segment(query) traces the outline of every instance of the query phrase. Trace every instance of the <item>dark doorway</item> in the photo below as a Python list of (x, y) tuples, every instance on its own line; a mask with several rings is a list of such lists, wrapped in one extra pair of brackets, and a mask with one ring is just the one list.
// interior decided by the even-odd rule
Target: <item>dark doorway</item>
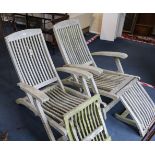
[(123, 31), (124, 32), (132, 34), (134, 34), (142, 36), (150, 36), (155, 35), (155, 13), (127, 13), (125, 19)]

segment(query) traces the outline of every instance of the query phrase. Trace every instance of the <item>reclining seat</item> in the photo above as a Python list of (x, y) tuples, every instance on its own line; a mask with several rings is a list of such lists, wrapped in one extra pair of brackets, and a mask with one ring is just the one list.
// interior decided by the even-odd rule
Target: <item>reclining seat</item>
[[(94, 89), (96, 90), (96, 94), (92, 98), (87, 85), (84, 83), (85, 88), (86, 95), (79, 92), (63, 85), (58, 75), (51, 58), (48, 50), (42, 33), (40, 29), (27, 29), (11, 34), (5, 38), (7, 46), (15, 68), (19, 77), (20, 81), (18, 85), (25, 93), (27, 97), (23, 98), (17, 99), (17, 103), (24, 105), (40, 117), (50, 140), (55, 140), (55, 137), (50, 127), (51, 126), (57, 130), (62, 136), (61, 139), (78, 140), (110, 140), (101, 112), (100, 105), (101, 100), (96, 87), (94, 84)], [(75, 75), (82, 78), (84, 82), (87, 80), (93, 81), (93, 77), (90, 73), (72, 68), (66, 67), (61, 67), (56, 70)]]
[[(124, 74), (124, 72), (119, 59), (121, 58), (123, 59), (127, 58), (127, 54), (118, 52), (108, 52), (106, 51), (90, 53), (84, 37), (78, 20), (73, 19), (69, 20), (63, 21), (54, 25), (54, 31), (57, 42), (62, 55), (67, 67), (68, 66), (79, 68), (91, 72), (93, 75), (100, 94), (100, 95), (107, 96), (113, 100), (108, 104), (103, 103), (105, 113), (107, 112), (121, 100), (126, 109), (121, 115), (115, 114), (118, 119), (131, 125), (137, 126), (139, 130), (141, 135), (144, 136), (153, 122), (155, 121), (155, 105), (152, 100), (144, 89), (139, 81), (139, 77), (134, 76), (132, 75)], [(113, 57), (115, 60), (118, 70), (119, 71), (112, 71), (99, 68), (92, 57), (92, 55)], [(71, 78), (64, 80), (63, 84), (64, 83), (70, 84), (78, 86), (81, 82), (81, 79), (76, 77), (71, 77)], [(133, 119), (129, 119), (128, 117), (129, 113)]]

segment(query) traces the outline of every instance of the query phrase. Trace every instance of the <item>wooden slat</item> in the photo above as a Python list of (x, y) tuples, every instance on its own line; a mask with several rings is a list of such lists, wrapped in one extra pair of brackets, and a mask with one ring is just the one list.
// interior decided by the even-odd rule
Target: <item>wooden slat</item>
[(47, 67), (47, 72), (50, 73), (48, 74), (53, 76), (51, 77), (56, 77), (56, 72), (54, 71), (55, 69), (53, 65), (52, 67), (51, 61), (52, 63), (52, 59), (50, 57), (49, 52), (47, 52), (48, 48), (47, 50), (47, 45), (46, 45), (44, 37), (43, 39), (43, 34), (42, 33), (38, 34), (39, 43), (42, 50), (43, 57), (44, 57), (46, 61), (45, 63), (44, 61), (44, 66), (46, 62)]
[(149, 112), (150, 113), (148, 110), (147, 101), (146, 102), (143, 96), (142, 98), (142, 93), (136, 89), (137, 87), (136, 88), (134, 84), (133, 88), (134, 87), (132, 90), (131, 88), (132, 96), (133, 94), (136, 100), (137, 97), (137, 101), (139, 98), (139, 109), (143, 112), (141, 114), (144, 120), (145, 118), (146, 120), (146, 126), (148, 126), (151, 120), (150, 116)]
[(25, 30), (17, 32), (6, 37), (6, 42), (8, 46), (10, 54), (14, 63), (16, 69), (19, 75), (21, 81), (26, 83), (37, 88), (38, 89), (58, 80), (61, 86), (63, 87), (61, 82), (60, 81), (52, 62), (51, 58), (41, 31), (40, 29), (28, 29), (30, 30)]
[[(135, 114), (138, 119), (140, 122), (142, 126), (142, 128), (145, 128), (145, 122), (142, 117), (138, 109), (138, 108), (134, 103), (129, 95), (125, 92), (123, 96), (123, 97), (126, 101), (132, 110)], [(130, 104), (133, 102), (133, 105)], [(133, 109), (134, 109), (135, 110), (133, 110)]]
[[(26, 47), (26, 51), (28, 54), (28, 59), (29, 59), (31, 63), (30, 66), (31, 64), (31, 69), (33, 73), (32, 76), (34, 77), (34, 81), (35, 85), (41, 83), (39, 81), (39, 77), (37, 71), (36, 72), (36, 67), (37, 67), (34, 61), (34, 57), (33, 52), (35, 51), (32, 51), (32, 55), (31, 55), (29, 50), (32, 50), (31, 47), (29, 47), (28, 41), (28, 37), (26, 37), (25, 40)], [(23, 65), (25, 63), (23, 59)], [(27, 70), (30, 70), (30, 68), (27, 68)]]
[[(46, 74), (48, 73), (44, 72), (45, 68), (44, 66), (46, 66), (42, 64), (44, 64), (42, 59), (41, 59), (40, 55), (39, 50), (40, 52), (39, 47), (36, 46), (36, 41), (34, 40), (35, 36), (31, 36), (33, 37), (30, 37), (30, 41), (33, 46), (32, 45), (32, 49), (34, 52), (36, 61), (37, 61), (36, 65), (38, 66), (38, 71), (41, 77), (39, 78), (41, 78), (41, 82), (45, 80), (46, 78), (46, 80), (50, 79), (46, 77)], [(35, 53), (38, 52), (39, 54)], [(41, 65), (38, 65), (39, 64)]]
[(77, 105), (80, 103), (84, 102), (86, 100), (84, 100), (80, 98), (75, 97), (77, 96), (73, 96), (65, 92), (60, 91), (59, 87), (58, 89), (55, 90), (56, 92), (60, 94), (62, 98), (68, 101)]
[[(18, 40), (15, 40), (14, 43), (15, 51), (16, 49), (17, 59), (19, 60), (20, 64), (22, 67), (22, 71), (26, 80), (26, 83), (29, 83), (30, 77), (29, 78), (29, 73), (32, 73), (30, 72), (29, 71), (29, 67), (26, 63), (26, 59), (29, 59), (27, 58), (22, 57), (25, 56), (23, 54), (23, 50), (19, 47)], [(33, 84), (34, 83), (34, 79), (33, 78), (36, 78), (35, 77), (35, 76), (32, 78), (33, 80)], [(35, 74), (33, 71), (32, 69), (33, 74)]]
[[(70, 41), (70, 46), (72, 47), (72, 51), (68, 51), (70, 52), (70, 56), (74, 55), (74, 59), (76, 59), (76, 63), (80, 62), (79, 61), (79, 56), (80, 52), (78, 52), (78, 47), (76, 41), (75, 43), (75, 39), (76, 35), (74, 34), (72, 26), (68, 27), (66, 29), (66, 34), (68, 37), (69, 43)], [(69, 45), (67, 44), (66, 43), (66, 48), (69, 48), (67, 46)]]
[(79, 141), (79, 139), (76, 131), (76, 127), (74, 125), (73, 119), (72, 117), (70, 121), (69, 121), (73, 135), (74, 136), (74, 140)]
[[(102, 123), (100, 119), (98, 119), (99, 115), (98, 114), (97, 106), (94, 104), (93, 103), (94, 115), (97, 123), (97, 127), (98, 126), (102, 125)], [(102, 139), (103, 140), (102, 134), (100, 134), (102, 133), (98, 134), (98, 136), (101, 142)], [(103, 131), (103, 130), (102, 129), (102, 131)]]
[(29, 78), (27, 78), (28, 84), (33, 85), (35, 85), (34, 80), (33, 74), (32, 71), (32, 67), (31, 62), (29, 58), (25, 44), (24, 39), (20, 39), (22, 40), (19, 40), (19, 42), (22, 48), (20, 49), (24, 51), (22, 52), (24, 59), (26, 62), (25, 63), (27, 66), (27, 68), (31, 68), (30, 69), (27, 74)]
[(73, 48), (72, 48), (68, 33), (67, 34), (67, 29), (65, 28), (66, 29), (61, 30), (63, 29), (60, 30), (62, 35), (59, 36), (62, 38), (62, 39), (64, 47), (67, 53), (67, 56), (68, 54), (70, 58), (69, 58), (72, 64), (73, 62), (77, 63), (77, 61), (78, 61), (74, 52), (73, 53)]
[(83, 64), (88, 63), (92, 64), (92, 58), (88, 48), (84, 37), (83, 36), (82, 31), (80, 27), (78, 22), (74, 23), (72, 21), (68, 21), (71, 23), (69, 25), (67, 20), (66, 23), (61, 24), (61, 22), (57, 24), (54, 25), (54, 32), (59, 46), (62, 51), (62, 55), (65, 55), (67, 62), (67, 63), (76, 64)]
[(17, 54), (14, 48), (14, 46), (13, 42), (11, 43), (10, 44), (10, 49), (12, 52), (12, 58), (13, 62), (16, 67), (15, 68), (18, 74), (18, 75), (22, 82), (25, 81), (26, 81), (26, 79), (23, 72), (22, 71), (23, 69), (21, 64), (20, 66), (20, 62), (17, 56)]
[(73, 62), (76, 63), (74, 62), (78, 63), (78, 60), (75, 53), (70, 40), (69, 35), (67, 32), (67, 28), (66, 28), (63, 30), (60, 31), (64, 31), (64, 36), (62, 36), (66, 39), (64, 40), (65, 42), (64, 41), (65, 48), (68, 52), (71, 60), (73, 64)]
[(52, 91), (51, 93), (50, 91), (51, 99), (52, 99), (56, 101), (58, 103), (62, 104), (68, 108), (71, 109), (75, 107), (75, 104), (72, 104), (66, 100), (65, 101), (62, 97), (61, 99), (61, 96), (59, 96)]
[[(95, 129), (99, 126), (101, 125), (99, 123), (98, 125), (98, 120), (95, 118), (97, 117), (95, 113), (94, 104), (95, 103), (91, 104), (90, 106), (92, 113), (92, 117), (94, 124)], [(100, 136), (98, 134), (96, 137), (99, 142), (100, 140)]]
[(74, 140), (78, 138), (78, 140), (82, 141), (83, 140), (93, 140), (98, 141), (105, 140), (107, 135), (107, 131), (105, 131), (105, 126), (103, 123), (104, 121), (102, 120), (103, 118), (102, 114), (98, 114), (102, 112), (98, 109), (100, 109), (100, 105), (99, 102), (100, 98), (96, 99), (95, 98), (89, 102), (89, 101), (82, 104), (81, 104), (74, 109), (65, 114), (64, 117), (65, 123), (67, 127), (67, 131), (69, 135), (69, 139)]
[[(94, 139), (95, 136), (98, 136), (99, 133), (102, 132), (103, 128), (103, 126), (101, 126), (96, 129), (86, 137), (82, 140), (85, 141), (89, 141), (93, 139)], [(101, 139), (100, 138), (100, 140), (101, 140)]]
[(89, 50), (84, 37), (82, 30), (79, 24), (78, 24), (75, 26), (77, 31), (78, 31), (79, 37), (79, 42), (81, 45), (82, 48), (83, 46), (83, 50), (86, 60), (88, 60), (83, 63), (83, 64), (88, 62), (92, 62), (93, 61)]
[[(76, 53), (78, 60), (78, 64), (83, 64), (87, 62), (87, 58), (85, 57), (84, 52), (85, 48), (84, 47), (81, 43), (79, 32), (77, 31), (76, 26), (71, 26), (73, 27), (69, 30), (72, 30), (71, 34), (69, 35), (72, 36), (71, 41), (72, 39), (72, 44), (75, 44), (76, 45), (76, 49), (74, 48), (75, 51), (74, 52)], [(73, 33), (73, 37), (72, 35)]]
[(63, 115), (74, 108), (75, 107), (80, 104), (86, 101), (84, 99), (80, 99), (74, 95), (69, 94), (65, 92), (61, 89), (59, 88), (61, 87), (57, 86), (52, 89), (50, 89), (46, 92), (45, 93), (49, 96), (50, 100), (42, 104), (42, 106), (46, 114), (55, 120), (59, 122), (57, 123), (63, 122)]
[[(36, 48), (38, 53), (39, 53), (38, 56), (41, 63), (39, 64), (41, 65), (44, 73), (44, 75), (46, 78), (47, 80), (48, 78), (51, 74), (48, 72), (47, 73), (48, 70), (47, 61), (47, 60), (44, 55), (43, 52), (44, 54), (44, 50), (41, 48), (40, 43), (39, 36), (37, 35), (35, 36), (33, 36), (34, 41), (35, 43), (34, 44)], [(47, 71), (45, 72), (44, 72), (46, 69)]]
[(154, 121), (155, 117), (155, 113), (154, 108), (155, 110), (155, 105), (154, 105), (152, 100), (151, 99), (147, 94), (143, 87), (137, 82), (132, 82), (132, 84), (128, 89), (124, 89), (124, 93), (123, 93), (122, 97), (124, 101), (125, 106), (129, 106), (128, 109), (132, 115), (133, 119), (137, 121), (136, 122), (141, 133), (143, 136), (146, 133), (150, 126), (153, 121)]
[(83, 137), (83, 134), (82, 136), (80, 125), (79, 127), (78, 115), (76, 114), (77, 115), (73, 116), (75, 121), (76, 131), (77, 129), (77, 134), (78, 134), (80, 139), (84, 138)]
[(145, 106), (147, 110), (148, 108), (149, 113), (151, 117), (151, 118), (155, 117), (155, 105), (152, 100), (148, 95), (142, 86), (138, 83), (136, 83), (137, 87), (137, 91), (139, 91), (141, 93), (142, 97), (143, 98), (145, 102), (144, 106)]

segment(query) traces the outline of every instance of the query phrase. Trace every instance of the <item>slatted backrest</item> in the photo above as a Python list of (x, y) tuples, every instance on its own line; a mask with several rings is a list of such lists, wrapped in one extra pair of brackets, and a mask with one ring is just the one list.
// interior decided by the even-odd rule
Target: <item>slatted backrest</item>
[(72, 19), (70, 20), (66, 20), (58, 23), (54, 25), (53, 30), (54, 28), (54, 32), (59, 48), (64, 59), (66, 64), (93, 64), (94, 62), (87, 45), (80, 25), (78, 21), (79, 20)]
[(60, 80), (59, 79), (52, 61), (47, 47), (42, 33), (40, 29), (26, 29), (28, 30), (24, 30), (16, 32), (5, 37), (6, 43), (10, 54), (14, 65), (21, 82), (23, 82), (32, 86), (33, 86), (38, 89), (58, 80)]

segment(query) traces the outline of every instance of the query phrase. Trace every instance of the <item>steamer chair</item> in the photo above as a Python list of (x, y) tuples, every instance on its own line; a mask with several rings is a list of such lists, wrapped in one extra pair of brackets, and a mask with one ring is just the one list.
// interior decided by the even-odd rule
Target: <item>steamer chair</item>
[[(64, 86), (57, 73), (56, 69), (54, 66), (47, 47), (41, 29), (28, 29), (13, 33), (6, 37), (5, 38), (7, 46), (15, 68), (20, 80), (19, 86), (21, 90), (25, 92), (26, 97), (17, 99), (17, 103), (25, 106), (29, 109), (34, 112), (35, 115), (39, 116), (43, 124), (48, 136), (50, 140), (55, 140), (54, 135), (50, 127), (54, 128), (62, 135), (59, 140), (91, 140), (99, 141), (104, 140), (110, 140), (102, 115), (100, 107), (101, 100), (96, 86), (93, 77), (91, 73), (77, 69), (69, 67), (61, 67), (57, 69), (59, 71), (64, 72), (75, 75), (80, 78), (81, 78), (85, 89), (85, 95), (73, 89)], [(87, 85), (85, 80), (89, 80), (92, 84), (94, 89), (95, 96), (91, 96)]]
[[(58, 45), (64, 60), (67, 66), (73, 67), (77, 69), (82, 69), (89, 72), (93, 74), (97, 87), (99, 91), (100, 95), (108, 97), (113, 100), (108, 104), (103, 103), (103, 111), (105, 114), (121, 100), (121, 101), (126, 109), (121, 115), (117, 114), (116, 113), (116, 117), (120, 120), (131, 125), (138, 127), (141, 136), (145, 135), (150, 127), (155, 121), (155, 104), (144, 89), (139, 81), (139, 77), (131, 75), (125, 74), (123, 70), (122, 66), (119, 59), (126, 59), (128, 54), (118, 52), (102, 51), (98, 52), (90, 53), (84, 37), (78, 20), (72, 19), (71, 20), (67, 20), (57, 23), (53, 28)], [(102, 56), (113, 57), (116, 63), (118, 71), (112, 71), (104, 69), (97, 67), (97, 66), (92, 56)], [(73, 76), (63, 81), (64, 84), (71, 84), (75, 86), (82, 86), (81, 81), (81, 77)], [(90, 90), (92, 88), (88, 82)], [(131, 115), (132, 119), (127, 116)]]

